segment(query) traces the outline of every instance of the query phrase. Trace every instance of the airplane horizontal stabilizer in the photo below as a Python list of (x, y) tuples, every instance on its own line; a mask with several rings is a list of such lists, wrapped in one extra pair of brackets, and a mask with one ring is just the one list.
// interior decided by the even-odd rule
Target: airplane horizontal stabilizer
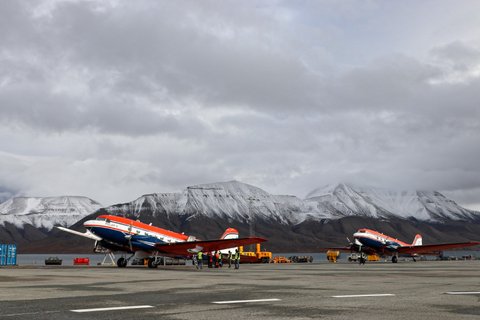
[(193, 241), (170, 243), (155, 244), (156, 249), (161, 253), (172, 255), (188, 255), (200, 251), (207, 252), (216, 251), (229, 248), (259, 243), (266, 241), (267, 240), (262, 238), (256, 237), (250, 237), (246, 238), (226, 239), (215, 240), (199, 241)]
[(84, 233), (82, 233), (77, 231), (62, 227), (57, 226), (56, 228), (66, 232), (80, 236), (98, 241), (102, 240), (102, 238), (94, 234), (88, 230)]

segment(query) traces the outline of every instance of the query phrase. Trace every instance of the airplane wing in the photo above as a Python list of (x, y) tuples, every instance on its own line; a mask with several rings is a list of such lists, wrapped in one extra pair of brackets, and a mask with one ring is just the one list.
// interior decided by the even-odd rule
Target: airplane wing
[(358, 250), (351, 246), (346, 246), (344, 247), (334, 247), (322, 248), (319, 250), (320, 252), (333, 251), (347, 252), (351, 252), (358, 251)]
[(102, 238), (94, 234), (88, 230), (84, 233), (79, 232), (77, 231), (62, 227), (58, 226), (56, 226), (57, 229), (73, 234), (80, 236), (98, 241), (102, 240)]
[(416, 253), (421, 254), (432, 254), (441, 251), (452, 249), (456, 249), (468, 247), (473, 246), (480, 245), (480, 242), (464, 242), (460, 243), (456, 243), (436, 244), (431, 245), (411, 246), (403, 246), (398, 248), (398, 253), (403, 254), (412, 254)]
[(351, 244), (350, 246), (338, 247), (334, 247), (322, 248), (321, 247), (320, 252), (325, 252), (330, 250), (333, 251), (337, 251), (349, 253), (358, 252), (362, 252), (366, 254), (380, 254), (383, 252), (380, 250), (376, 250), (372, 248), (366, 246), (362, 246), (357, 244)]
[(156, 249), (161, 253), (172, 255), (186, 256), (199, 251), (207, 252), (214, 251), (252, 244), (259, 243), (266, 241), (267, 240), (262, 238), (256, 237), (249, 237), (247, 238), (225, 239), (214, 240), (200, 241), (193, 241), (170, 243), (159, 243), (155, 245)]

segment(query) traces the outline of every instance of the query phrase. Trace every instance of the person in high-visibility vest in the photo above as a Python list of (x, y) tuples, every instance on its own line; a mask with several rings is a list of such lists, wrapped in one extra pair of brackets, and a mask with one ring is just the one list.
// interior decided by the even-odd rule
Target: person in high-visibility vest
[(235, 254), (235, 269), (239, 269), (240, 258), (240, 254), (238, 250), (239, 249), (236, 249)]
[(202, 251), (199, 251), (197, 254), (198, 269), (202, 269), (203, 265), (203, 255)]

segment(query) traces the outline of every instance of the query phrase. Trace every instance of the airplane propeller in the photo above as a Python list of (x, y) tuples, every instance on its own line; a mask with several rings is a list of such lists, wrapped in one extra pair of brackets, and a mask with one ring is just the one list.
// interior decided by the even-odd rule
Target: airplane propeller
[(131, 251), (133, 251), (132, 240), (131, 242), (132, 236), (133, 235), (125, 235), (125, 239), (129, 240), (128, 241), (129, 247)]
[(357, 251), (359, 255), (359, 262), (360, 264), (364, 264), (365, 262), (364, 253), (363, 255), (362, 248), (363, 245), (358, 239), (354, 238), (354, 240), (353, 244), (347, 236), (347, 239), (351, 248), (352, 248), (352, 251), (357, 250)]

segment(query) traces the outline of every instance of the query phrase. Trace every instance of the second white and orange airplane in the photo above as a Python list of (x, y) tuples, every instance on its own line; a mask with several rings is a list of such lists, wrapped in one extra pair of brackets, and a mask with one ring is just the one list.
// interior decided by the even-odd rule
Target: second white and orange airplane
[(480, 242), (475, 241), (454, 243), (447, 243), (424, 245), (422, 243), (422, 236), (418, 233), (411, 244), (409, 244), (374, 230), (363, 228), (354, 233), (354, 242), (347, 247), (333, 248), (327, 248), (331, 250), (337, 250), (347, 252), (356, 252), (360, 253), (360, 263), (364, 263), (365, 259), (362, 254), (376, 254), (380, 256), (391, 256), (391, 261), (397, 264), (399, 256), (409, 256), (414, 258), (420, 254), (427, 255), (437, 255), (442, 251), (446, 250), (463, 248), (480, 245)]
[(126, 218), (112, 215), (100, 215), (94, 220), (87, 220), (83, 225), (88, 230), (84, 233), (62, 227), (56, 227), (60, 230), (91, 239), (95, 241), (95, 250), (106, 249), (115, 252), (125, 252), (133, 254), (128, 258), (121, 257), (117, 261), (117, 267), (126, 267), (129, 261), (132, 257), (139, 258), (148, 258), (148, 267), (153, 268), (159, 264), (159, 257), (167, 256), (172, 257), (183, 257), (190, 256), (200, 251), (207, 252), (228, 249), (234, 250), (235, 247), (264, 242), (265, 239), (257, 237), (238, 238), (238, 231), (232, 228), (228, 228), (224, 233), (220, 239), (201, 241), (192, 236), (188, 236), (182, 233), (178, 233)]

